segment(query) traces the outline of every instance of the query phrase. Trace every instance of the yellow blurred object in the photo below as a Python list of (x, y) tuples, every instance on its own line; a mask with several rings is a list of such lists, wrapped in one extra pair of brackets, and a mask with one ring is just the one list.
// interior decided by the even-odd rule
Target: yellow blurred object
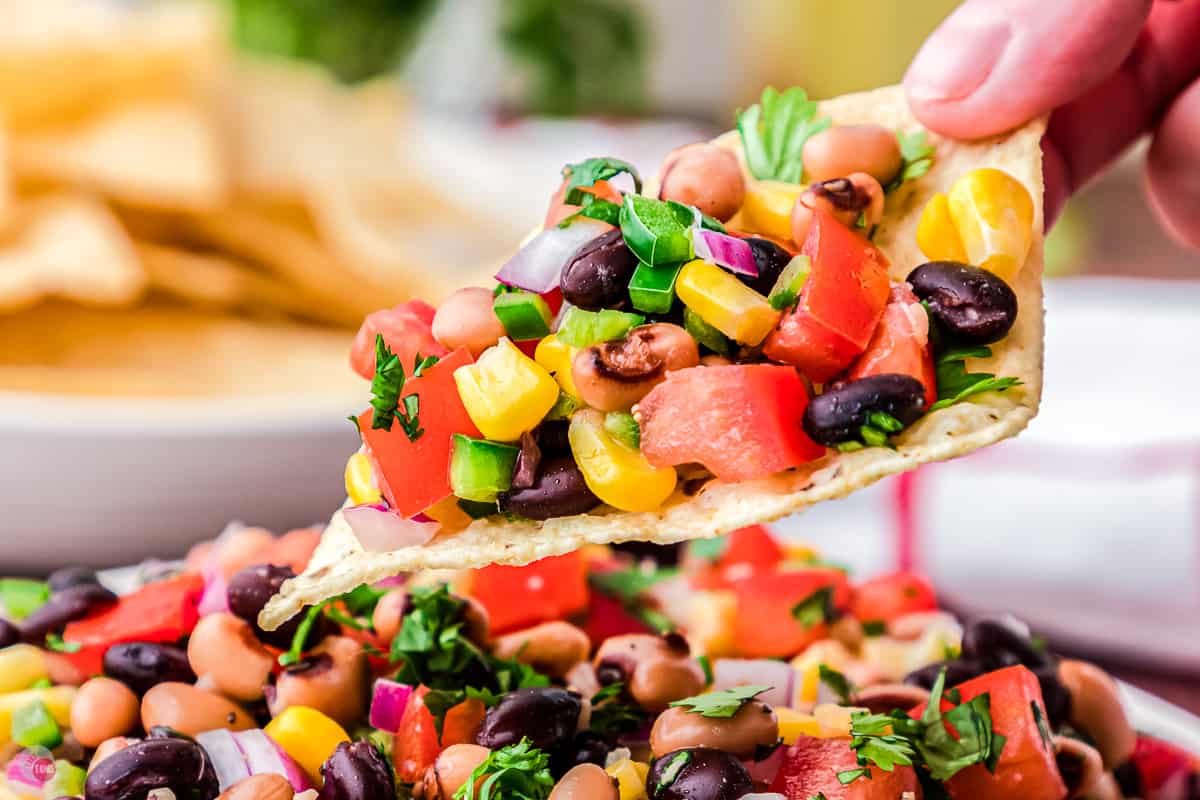
[(73, 686), (55, 686), (42, 689), (32, 689), (4, 694), (0, 694), (0, 748), (8, 745), (11, 740), (11, 724), (13, 714), (19, 709), (37, 700), (42, 700), (60, 728), (67, 729), (70, 723), (70, 707), (78, 690)]
[(47, 667), (41, 650), (29, 644), (19, 644), (0, 649), (0, 695), (27, 689), (40, 680), (48, 678)]
[(923, 253), (932, 260), (966, 261), (966, 254), (957, 228), (951, 215), (947, 196), (939, 192), (929, 200), (922, 212), (917, 229), (917, 243)]
[(355, 505), (372, 504), (379, 503), (382, 499), (380, 491), (376, 484), (374, 470), (368, 457), (360, 450), (351, 455), (346, 464), (344, 474), (345, 486), (347, 495)]
[(484, 352), (474, 364), (465, 365), (455, 370), (454, 377), (460, 397), (471, 419), (487, 439), (504, 442), (515, 440), (538, 425), (558, 400), (559, 385), (546, 369), (520, 351), (509, 339), (503, 337), (498, 343)]
[(792, 745), (802, 736), (816, 737), (820, 735), (821, 727), (817, 719), (812, 715), (801, 712), (791, 708), (776, 707), (775, 711), (779, 722), (779, 734), (785, 745)]
[(593, 409), (584, 409), (572, 416), (568, 433), (571, 450), (588, 486), (596, 496), (609, 505), (624, 511), (636, 512), (657, 510), (671, 496), (677, 481), (677, 474), (673, 467), (656, 468), (650, 465), (640, 451), (628, 447), (609, 434), (603, 426), (604, 414)]
[(778, 323), (782, 313), (771, 307), (767, 299), (742, 283), (732, 273), (697, 258), (687, 263), (680, 272), (676, 284), (676, 292), (682, 302), (706, 322), (740, 343), (756, 346), (771, 332)]
[(747, 183), (744, 203), (740, 212), (742, 225), (746, 231), (770, 235), (783, 241), (790, 241), (792, 237), (791, 215), (796, 201), (806, 188), (804, 185), (765, 180), (751, 180)]
[(731, 656), (735, 652), (734, 637), (734, 628), (737, 610), (737, 596), (732, 590), (719, 590), (707, 591), (695, 590), (689, 607), (688, 622), (688, 638), (696, 643), (697, 649), (711, 657)]
[(578, 349), (559, 340), (556, 334), (552, 334), (542, 339), (538, 344), (535, 351), (535, 361), (547, 370), (555, 379), (563, 391), (574, 398), (579, 396), (573, 379), (572, 364)]
[(618, 781), (619, 800), (643, 800), (647, 797), (645, 783), (649, 768), (647, 764), (626, 759), (622, 759), (606, 768), (606, 772)]
[(948, 194), (949, 210), (961, 239), (968, 263), (985, 268), (1012, 284), (1020, 270), (1031, 246), (1034, 208), (1031, 195), (1025, 186), (1006, 172), (992, 168), (982, 168), (971, 171), (957, 180)]
[(850, 735), (851, 727), (851, 717), (853, 713), (867, 710), (864, 709), (833, 704), (821, 704), (814, 709), (813, 714), (820, 727), (819, 737), (830, 738), (846, 737)]
[(266, 734), (288, 754), (318, 787), (322, 783), (320, 767), (332, 755), (338, 744), (350, 741), (350, 737), (339, 724), (317, 710), (302, 706), (294, 706), (286, 709), (265, 727)]
[(783, 548), (784, 550), (784, 561), (788, 562), (805, 563), (810, 563), (820, 558), (820, 552), (814, 548), (805, 544), (789, 543), (785, 543)]

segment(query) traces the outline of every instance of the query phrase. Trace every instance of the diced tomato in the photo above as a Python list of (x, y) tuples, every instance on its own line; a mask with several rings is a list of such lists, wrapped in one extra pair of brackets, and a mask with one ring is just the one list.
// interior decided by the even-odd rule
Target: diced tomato
[(826, 450), (807, 436), (802, 427), (802, 418), (809, 400), (807, 386), (792, 367), (762, 364), (688, 368), (668, 373), (667, 379), (652, 390), (639, 404), (642, 452), (652, 465), (660, 467), (699, 462), (724, 481), (742, 481), (766, 477), (823, 456)]
[(817, 211), (801, 251), (811, 259), (811, 269), (798, 306), (783, 317), (778, 327), (765, 339), (764, 352), (769, 358), (797, 366), (813, 382), (824, 383), (847, 368), (854, 358), (865, 350), (883, 313), (889, 295), (888, 260), (872, 243), (852, 232), (826, 212)]
[[(1184, 796), (1184, 785), (1192, 773), (1200, 773), (1200, 756), (1196, 756), (1175, 745), (1150, 736), (1139, 735), (1135, 751), (1131, 759), (1139, 777), (1141, 794), (1146, 800), (1170, 800)], [(1176, 794), (1170, 793), (1177, 788)]]
[(455, 369), (473, 362), (468, 350), (460, 348), (423, 372), (419, 378), (408, 378), (403, 393), (419, 395), (419, 425), (425, 432), (412, 442), (397, 421), (390, 430), (372, 429), (373, 409), (368, 409), (358, 416), (358, 425), (382, 493), (392, 507), (403, 516), (410, 517), (425, 510), (452, 494), (449, 477), (449, 465), (453, 433), (459, 433), (473, 437), (481, 436), (462, 403), (453, 376)]
[(562, 619), (584, 610), (588, 606), (587, 562), (579, 550), (564, 555), (544, 558), (524, 566), (491, 565), (471, 571), (463, 582), (462, 591), (480, 602), (488, 612), (492, 633), (501, 634), (547, 621)]
[[(1032, 706), (1037, 706), (1044, 720), (1046, 715), (1042, 693), (1036, 676), (1024, 666), (1017, 665), (988, 673), (959, 685), (962, 701), (966, 702), (985, 693), (989, 694), (993, 731), (1006, 737), (995, 772), (989, 772), (983, 764), (976, 764), (963, 770), (946, 782), (947, 791), (954, 800), (1010, 800), (1018, 797), (1024, 800), (1061, 800), (1067, 796), (1067, 789), (1057, 768), (1053, 743), (1043, 740)], [(909, 713), (918, 718), (926, 708), (923, 703)], [(954, 706), (943, 697), (943, 712)]]
[(891, 773), (872, 767), (870, 778), (862, 777), (844, 786), (836, 777), (839, 772), (857, 769), (856, 757), (848, 738), (821, 738), (802, 736), (794, 744), (786, 748), (783, 764), (770, 787), (770, 791), (783, 794), (789, 800), (808, 800), (822, 796), (829, 800), (897, 800), (906, 792), (913, 792), (918, 799), (923, 796), (913, 767), (897, 766)]
[(727, 535), (724, 549), (719, 557), (711, 564), (699, 565), (689, 571), (689, 583), (695, 589), (714, 589), (725, 588), (730, 580), (758, 571), (772, 571), (784, 560), (786, 554), (783, 548), (766, 527), (761, 525), (751, 525), (736, 530)]
[(591, 593), (589, 606), (582, 625), (583, 630), (587, 633), (594, 647), (598, 647), (602, 642), (610, 637), (633, 633), (645, 633), (652, 632), (650, 628), (628, 612), (619, 600), (599, 591)]
[[(564, 219), (579, 210), (580, 206), (564, 203), (566, 193), (567, 179), (564, 178), (563, 182), (552, 196), (544, 223), (544, 228), (548, 229), (556, 225)], [(622, 194), (614, 187), (606, 181), (597, 181), (592, 187), (585, 187), (581, 190), (619, 205), (623, 202)]]
[(927, 407), (937, 401), (936, 375), (929, 339), (929, 322), (927, 314), (908, 284), (900, 284), (892, 287), (889, 301), (882, 318), (866, 350), (850, 368), (846, 379), (853, 380), (880, 374), (904, 374), (917, 379), (925, 386)]
[(911, 572), (897, 572), (864, 581), (854, 587), (851, 614), (860, 621), (888, 622), (907, 614), (937, 610), (935, 590), (925, 577)]
[(414, 693), (401, 718), (393, 746), (393, 761), (397, 778), (404, 783), (418, 783), (442, 750), (454, 744), (474, 743), (476, 733), (487, 711), (480, 700), (473, 699), (465, 701), (447, 711), (440, 743), (436, 730), (434, 718), (424, 704), (424, 697), (430, 690), (422, 685)]
[(147, 585), (132, 593), (122, 596), (114, 603), (97, 613), (67, 625), (63, 634), (64, 642), (81, 647), (75, 653), (63, 653), (64, 658), (83, 674), (89, 676), (102, 673), (102, 657), (112, 645), (129, 642), (174, 643), (191, 633), (198, 618), (198, 603), (203, 590), (203, 580), (198, 574), (186, 573), (177, 577)]
[(561, 309), (564, 301), (563, 295), (560, 287), (555, 287), (554, 289), (541, 295), (542, 299), (546, 302), (552, 314), (557, 315)]
[(788, 657), (797, 654), (813, 643), (828, 636), (828, 625), (819, 623), (807, 628), (793, 616), (793, 608), (825, 587), (833, 588), (832, 601), (835, 609), (846, 609), (850, 601), (850, 590), (845, 574), (835, 569), (816, 568), (754, 574), (728, 582), (737, 597), (737, 608), (734, 628), (734, 647), (739, 656), (754, 658)]
[(449, 351), (433, 337), (431, 328), (435, 310), (431, 305), (419, 300), (410, 300), (391, 309), (380, 310), (367, 315), (357, 333), (352, 346), (350, 359), (353, 370), (368, 381), (375, 375), (376, 335), (382, 333), (385, 343), (398, 356), (407, 373), (411, 372), (417, 356), (445, 356)]

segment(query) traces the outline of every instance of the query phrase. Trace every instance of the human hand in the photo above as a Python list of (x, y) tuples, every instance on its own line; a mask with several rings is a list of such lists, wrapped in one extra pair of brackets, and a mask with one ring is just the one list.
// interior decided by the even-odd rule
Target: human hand
[(967, 0), (930, 36), (912, 63), (904, 80), (913, 112), (928, 128), (955, 138), (974, 138), (1000, 133), (1049, 112), (1051, 117), (1044, 143), (1047, 225), (1053, 221), (1070, 195), (1103, 170), (1142, 134), (1153, 134), (1146, 167), (1145, 187), (1151, 204), (1166, 230), (1178, 241), (1200, 249), (1200, 0)]

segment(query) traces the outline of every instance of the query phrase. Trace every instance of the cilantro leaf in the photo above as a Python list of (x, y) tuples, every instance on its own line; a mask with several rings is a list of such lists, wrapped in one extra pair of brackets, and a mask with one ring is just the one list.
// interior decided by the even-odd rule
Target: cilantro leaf
[(852, 783), (860, 778), (872, 779), (871, 773), (869, 768), (861, 767), (855, 769), (840, 771), (835, 775), (841, 784), (846, 785)]
[(671, 702), (671, 707), (683, 707), (690, 713), (696, 713), (704, 717), (727, 719), (732, 717), (747, 703), (773, 687), (758, 685), (737, 686), (721, 691), (711, 692)]
[(624, 703), (619, 699), (624, 689), (623, 682), (615, 682), (604, 687), (592, 697), (592, 713), (589, 726), (592, 731), (606, 739), (612, 740), (622, 734), (638, 730), (645, 724), (647, 718), (645, 713), (638, 707)]
[(553, 789), (554, 781), (549, 768), (550, 756), (534, 746), (526, 736), (519, 743), (507, 746), (491, 752), (483, 762), (473, 770), (470, 776), (454, 794), (454, 800), (545, 800)]
[(295, 633), (289, 650), (278, 657), (278, 664), (285, 667), (293, 665), (302, 660), (305, 646), (309, 638), (311, 631), (317, 620), (323, 613), (328, 605), (334, 601), (331, 600), (309, 607)]
[(397, 355), (393, 353), (384, 340), (382, 334), (377, 334), (376, 341), (375, 372), (370, 389), (372, 396), (370, 403), (374, 410), (372, 425), (373, 429), (391, 430), (405, 379), (404, 368)]
[(895, 179), (885, 187), (885, 192), (893, 192), (906, 182), (923, 176), (928, 173), (934, 162), (935, 147), (927, 143), (927, 137), (924, 129), (910, 133), (900, 131), (896, 132), (902, 159), (902, 165)]
[(578, 218), (585, 217), (602, 221), (614, 226), (619, 226), (621, 206), (588, 193), (582, 193), (580, 205), (580, 210), (564, 218), (556, 227), (567, 228)]
[(705, 686), (710, 686), (714, 681), (714, 674), (712, 664), (709, 656), (703, 654), (697, 657), (697, 660), (701, 667), (705, 677)]
[(50, 633), (46, 635), (45, 646), (47, 650), (68, 654), (76, 653), (83, 649), (82, 643), (66, 641), (60, 634)]
[(936, 365), (938, 399), (930, 408), (931, 412), (960, 402), (974, 395), (990, 391), (1002, 391), (1022, 383), (1019, 379), (1011, 377), (997, 377), (991, 373), (967, 373), (965, 363), (966, 358), (988, 358), (993, 353), (989, 347), (971, 347), (951, 350), (940, 356)]
[(831, 126), (831, 119), (817, 117), (817, 104), (809, 99), (805, 91), (796, 86), (781, 93), (773, 87), (767, 87), (762, 94), (760, 102), (737, 114), (737, 127), (740, 133), (748, 167), (755, 178), (762, 180), (777, 180), (792, 183), (800, 183), (803, 176), (802, 149), (809, 137)]
[(848, 706), (852, 704), (851, 700), (854, 693), (854, 687), (845, 675), (839, 671), (822, 663), (818, 665), (819, 680), (831, 689), (837, 697), (842, 705)]
[(648, 603), (644, 595), (650, 588), (659, 582), (678, 574), (678, 569), (672, 568), (645, 570), (636, 567), (631, 569), (592, 573), (587, 577), (590, 587), (620, 602), (626, 612), (633, 616), (651, 629), (659, 633), (667, 633), (674, 630), (676, 626), (671, 619)]
[(607, 180), (623, 173), (630, 175), (634, 182), (635, 192), (640, 194), (642, 190), (642, 182), (636, 167), (628, 162), (618, 159), (606, 157), (594, 157), (575, 164), (568, 164), (563, 169), (563, 175), (567, 180), (564, 195), (564, 203), (581, 205), (583, 196), (590, 193), (582, 192), (583, 188), (594, 186), (598, 181)]
[(826, 586), (818, 589), (792, 607), (791, 615), (805, 630), (809, 630), (817, 625), (833, 621), (836, 615), (833, 605), (833, 592), (832, 587)]

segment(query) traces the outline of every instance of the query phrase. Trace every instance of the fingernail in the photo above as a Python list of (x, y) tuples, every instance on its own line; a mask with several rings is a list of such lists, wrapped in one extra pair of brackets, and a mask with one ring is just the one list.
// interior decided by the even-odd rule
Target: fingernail
[(911, 65), (904, 79), (910, 98), (930, 102), (941, 102), (962, 99), (974, 93), (988, 78), (1003, 54), (1012, 36), (1011, 26), (1005, 20), (979, 19), (977, 14), (959, 14), (952, 18), (926, 42)]

